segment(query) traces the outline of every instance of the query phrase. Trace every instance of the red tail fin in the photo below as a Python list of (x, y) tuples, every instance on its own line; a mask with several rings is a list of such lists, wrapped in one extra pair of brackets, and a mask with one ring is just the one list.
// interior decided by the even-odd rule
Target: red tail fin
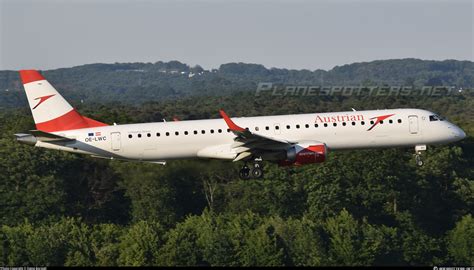
[(100, 122), (80, 115), (37, 70), (21, 70), (20, 73), (21, 80), (22, 80), (35, 123), (38, 130), (50, 132), (86, 128), (91, 127), (106, 126), (108, 125)]

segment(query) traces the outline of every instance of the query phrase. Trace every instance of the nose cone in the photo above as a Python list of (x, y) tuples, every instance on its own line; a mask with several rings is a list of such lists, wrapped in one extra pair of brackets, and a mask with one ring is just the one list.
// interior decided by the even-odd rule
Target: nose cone
[(452, 132), (455, 139), (457, 140), (461, 140), (465, 138), (466, 137), (466, 133), (460, 128), (454, 125), (453, 129), (452, 127)]
[(460, 136), (459, 134), (460, 138), (460, 139), (464, 139), (467, 135), (466, 134), (463, 130), (459, 128)]

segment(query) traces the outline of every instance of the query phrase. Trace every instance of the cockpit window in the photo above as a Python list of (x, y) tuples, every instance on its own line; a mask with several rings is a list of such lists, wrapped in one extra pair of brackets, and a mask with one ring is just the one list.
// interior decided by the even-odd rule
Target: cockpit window
[(430, 121), (442, 121), (445, 120), (441, 117), (437, 115), (430, 115), (429, 117)]

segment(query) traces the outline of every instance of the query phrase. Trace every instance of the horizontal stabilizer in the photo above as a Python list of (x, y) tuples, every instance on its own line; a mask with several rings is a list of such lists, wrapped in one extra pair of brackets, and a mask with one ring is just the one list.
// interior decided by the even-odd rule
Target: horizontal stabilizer
[(76, 139), (73, 139), (50, 133), (44, 131), (36, 130), (31, 130), (30, 133), (31, 134), (36, 137), (39, 141), (48, 142), (60, 142), (73, 141)]

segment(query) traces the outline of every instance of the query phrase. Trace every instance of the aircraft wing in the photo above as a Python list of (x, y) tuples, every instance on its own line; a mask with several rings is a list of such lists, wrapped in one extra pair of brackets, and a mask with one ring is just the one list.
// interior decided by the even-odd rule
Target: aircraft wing
[(256, 152), (261, 152), (275, 150), (285, 149), (296, 143), (289, 141), (262, 135), (252, 132), (235, 124), (223, 110), (219, 110), (220, 114), (223, 118), (229, 128), (236, 136), (234, 139), (235, 142), (232, 146), (235, 152), (239, 153), (238, 154), (234, 161), (242, 160), (250, 156)]

